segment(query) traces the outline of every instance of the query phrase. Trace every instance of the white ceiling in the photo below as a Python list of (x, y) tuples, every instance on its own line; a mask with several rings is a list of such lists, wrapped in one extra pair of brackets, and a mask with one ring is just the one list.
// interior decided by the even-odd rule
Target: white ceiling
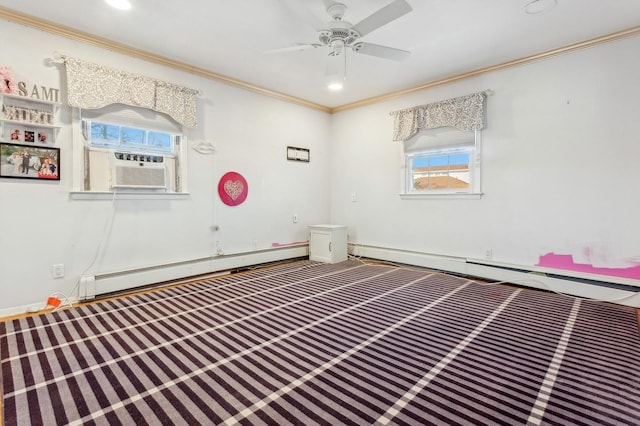
[[(103, 0), (0, 0), (1, 6), (197, 67), (244, 82), (328, 107), (335, 107), (427, 84), (434, 81), (518, 59), (628, 29), (640, 26), (640, 0), (558, 0), (554, 10), (535, 15), (527, 15), (522, 8), (529, 0), (408, 0), (414, 11), (362, 37), (363, 41), (410, 51), (412, 55), (407, 60), (397, 62), (347, 51), (347, 84), (341, 93), (332, 93), (325, 86), (325, 71), (328, 49), (322, 48), (273, 54), (265, 52), (299, 43), (316, 43), (318, 23), (329, 21), (324, 0), (184, 0), (178, 1), (132, 0), (133, 8), (128, 11), (119, 11), (107, 6)], [(388, 4), (392, 0), (342, 0), (348, 7), (344, 19), (354, 24)]]

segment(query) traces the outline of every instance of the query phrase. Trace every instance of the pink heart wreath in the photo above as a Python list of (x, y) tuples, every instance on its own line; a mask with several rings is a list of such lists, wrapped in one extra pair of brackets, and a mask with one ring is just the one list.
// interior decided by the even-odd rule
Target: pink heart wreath
[(244, 186), (241, 181), (237, 181), (227, 180), (224, 184), (224, 190), (227, 195), (234, 201), (241, 195), (244, 190)]
[(218, 184), (218, 192), (221, 199), (225, 204), (232, 206), (239, 205), (246, 199), (248, 192), (248, 186), (246, 181), (243, 176), (235, 172), (228, 172), (223, 175)]

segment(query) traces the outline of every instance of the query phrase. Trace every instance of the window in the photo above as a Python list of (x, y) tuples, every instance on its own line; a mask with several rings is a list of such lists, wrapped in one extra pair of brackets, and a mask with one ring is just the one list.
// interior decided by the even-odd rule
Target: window
[(111, 123), (105, 123), (97, 121), (83, 121), (84, 130), (83, 133), (85, 138), (90, 146), (130, 150), (137, 151), (143, 153), (160, 153), (173, 154), (175, 142), (179, 135), (154, 130), (123, 126)]
[(470, 186), (470, 170), (469, 163), (472, 153), (469, 149), (461, 150), (450, 150), (427, 152), (423, 152), (415, 154), (409, 154), (410, 160), (410, 178), (412, 182), (413, 190), (447, 190), (451, 191), (460, 190), (468, 190)]
[(423, 130), (413, 137), (404, 142), (404, 164), (405, 174), (403, 180), (402, 195), (426, 197), (460, 195), (480, 195), (480, 149), (479, 132), (465, 132), (452, 128), (436, 128), (438, 129)]
[(94, 110), (79, 110), (77, 136), (84, 142), (78, 145), (82, 150), (84, 169), (77, 177), (77, 183), (73, 183), (80, 191), (93, 192), (108, 192), (116, 190), (120, 192), (185, 193), (186, 189), (183, 177), (186, 173), (186, 156), (183, 150), (184, 128), (166, 115), (146, 109), (117, 104)]

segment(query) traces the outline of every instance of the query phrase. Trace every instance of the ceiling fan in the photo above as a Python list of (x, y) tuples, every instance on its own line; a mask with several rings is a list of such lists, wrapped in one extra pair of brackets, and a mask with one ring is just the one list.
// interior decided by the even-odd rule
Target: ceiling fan
[[(269, 51), (269, 53), (275, 53), (325, 47), (329, 48), (329, 56), (335, 58), (345, 56), (345, 51), (348, 47), (355, 52), (392, 60), (400, 61), (408, 57), (410, 52), (398, 49), (360, 41), (362, 37), (410, 12), (412, 9), (406, 0), (394, 0), (389, 4), (375, 12), (355, 25), (342, 19), (348, 9), (345, 4), (331, 0), (325, 0), (326, 10), (331, 19), (326, 28), (319, 30), (318, 35), (319, 43), (299, 44), (289, 47)], [(328, 71), (329, 74), (336, 71)]]

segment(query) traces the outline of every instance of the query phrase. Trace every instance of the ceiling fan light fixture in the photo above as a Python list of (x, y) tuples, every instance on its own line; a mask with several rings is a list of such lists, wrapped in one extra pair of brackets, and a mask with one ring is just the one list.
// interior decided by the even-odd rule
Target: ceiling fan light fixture
[(327, 86), (330, 91), (336, 92), (342, 90), (344, 86), (344, 82), (346, 81), (346, 53), (344, 50), (344, 42), (339, 41), (331, 46), (332, 52), (327, 56), (326, 71), (326, 78)]
[(554, 8), (557, 4), (557, 0), (532, 0), (527, 2), (524, 6), (524, 10), (526, 14), (538, 14), (549, 11)]
[(339, 40), (335, 40), (331, 41), (330, 45), (331, 51), (331, 55), (335, 56), (339, 56), (343, 54), (344, 54), (345, 44), (344, 40), (337, 39)]

